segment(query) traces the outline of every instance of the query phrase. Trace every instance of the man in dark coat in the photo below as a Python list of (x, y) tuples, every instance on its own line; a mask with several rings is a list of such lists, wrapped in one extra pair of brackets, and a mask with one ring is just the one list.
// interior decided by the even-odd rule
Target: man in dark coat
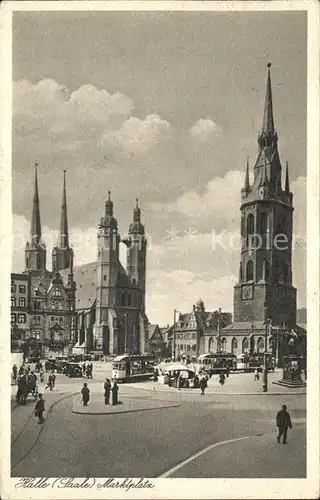
[(277, 414), (276, 418), (276, 422), (278, 429), (278, 431), (277, 442), (280, 443), (281, 436), (283, 436), (283, 444), (287, 444), (287, 434), (288, 428), (292, 429), (292, 426), (290, 414), (287, 411), (287, 407), (286, 405), (282, 405), (282, 410), (280, 410)]
[(110, 400), (111, 384), (110, 380), (107, 377), (106, 380), (104, 384), (104, 391), (105, 405), (109, 405), (110, 404)]
[(40, 392), (38, 395), (38, 399), (39, 398), (35, 406), (35, 416), (38, 417), (38, 423), (41, 424), (44, 422), (43, 414), (45, 410), (44, 401)]
[(84, 383), (81, 392), (82, 396), (83, 406), (87, 406), (90, 398), (90, 391), (88, 387), (87, 388), (87, 383)]
[(112, 405), (117, 405), (118, 403), (118, 390), (119, 390), (117, 382), (115, 381), (111, 390), (112, 390)]

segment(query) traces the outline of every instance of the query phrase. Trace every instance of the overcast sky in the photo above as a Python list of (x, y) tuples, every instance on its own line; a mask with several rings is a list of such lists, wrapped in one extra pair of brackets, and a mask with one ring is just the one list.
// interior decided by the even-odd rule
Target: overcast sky
[(78, 12), (26, 13), (20, 12), (13, 15), (13, 215), (14, 240), (13, 271), (22, 271), (24, 266), (24, 248), (29, 230), (33, 192), (34, 162), (38, 161), (42, 227), (48, 250), (48, 262), (51, 269), (51, 251), (56, 239), (60, 216), (62, 171), (67, 168), (69, 224), (76, 265), (92, 261), (96, 259), (96, 227), (103, 213), (107, 192), (111, 190), (121, 235), (125, 236), (138, 195), (149, 242), (147, 274), (147, 310), (150, 322), (171, 323), (174, 308), (187, 312), (201, 296), (208, 310), (220, 308), (233, 312), (233, 288), (238, 272), (240, 253), (238, 246), (240, 193), (244, 180), (244, 169), (247, 155), (252, 168), (257, 156), (257, 135), (261, 128), (266, 78), (266, 65), (271, 60), (275, 120), (282, 163), (289, 162), (291, 186), (294, 196), (294, 232), (298, 238), (293, 258), (294, 285), (298, 287), (298, 307), (305, 306), (305, 251), (302, 239), (305, 233), (306, 143), (306, 14), (297, 12), (227, 13)]

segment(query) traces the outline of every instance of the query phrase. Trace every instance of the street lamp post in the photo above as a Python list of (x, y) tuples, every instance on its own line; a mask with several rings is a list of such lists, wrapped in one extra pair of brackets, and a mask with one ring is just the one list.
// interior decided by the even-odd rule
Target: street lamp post
[(267, 301), (265, 301), (264, 306), (264, 322), (265, 326), (264, 353), (264, 357), (263, 378), (263, 392), (268, 392), (268, 367), (267, 358), (268, 354), (267, 350), (268, 340), (268, 327), (267, 310)]
[(175, 308), (174, 311), (174, 316), (173, 333), (173, 361), (177, 360), (176, 359), (176, 313), (178, 312)]
[(221, 350), (220, 339), (220, 324), (221, 312), (221, 308), (219, 308), (218, 313), (217, 331), (217, 348), (216, 350), (218, 354)]

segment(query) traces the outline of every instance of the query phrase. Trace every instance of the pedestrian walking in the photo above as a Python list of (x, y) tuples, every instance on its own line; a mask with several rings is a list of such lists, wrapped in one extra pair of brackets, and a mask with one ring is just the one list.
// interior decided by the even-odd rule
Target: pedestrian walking
[(287, 410), (287, 406), (286, 405), (282, 405), (282, 410), (280, 410), (277, 414), (276, 418), (276, 422), (278, 429), (277, 442), (280, 443), (281, 436), (283, 436), (283, 444), (287, 444), (287, 434), (288, 428), (292, 429), (291, 417)]
[(109, 405), (110, 404), (110, 400), (111, 384), (110, 380), (107, 377), (106, 380), (104, 384), (104, 393), (105, 405)]
[(92, 380), (93, 376), (93, 365), (91, 362), (89, 365), (89, 376)]
[(83, 406), (87, 406), (90, 398), (90, 390), (87, 386), (87, 383), (84, 383), (81, 392), (82, 396)]
[(55, 385), (56, 376), (53, 370), (52, 373), (52, 386), (54, 389)]
[(224, 372), (220, 372), (219, 377), (219, 381), (220, 385), (222, 385), (223, 386), (225, 382), (225, 376)]
[(38, 419), (38, 424), (42, 424), (44, 421), (43, 414), (45, 410), (45, 404), (44, 406), (45, 401), (44, 401), (41, 393), (39, 393), (38, 396), (38, 400), (35, 406), (35, 415)]
[(258, 381), (259, 379), (259, 372), (257, 367), (254, 372), (254, 381)]
[(119, 388), (117, 383), (115, 380), (112, 389), (111, 388), (112, 393), (112, 405), (117, 405), (118, 403), (118, 392)]
[(230, 369), (229, 366), (227, 366), (226, 371), (226, 377), (228, 378), (230, 373)]
[(83, 376), (85, 376), (86, 372), (86, 365), (84, 362), (82, 366)]
[(48, 378), (47, 387), (46, 385), (45, 390), (49, 388), (51, 392), (53, 389), (53, 375), (54, 374), (50, 373)]
[(207, 386), (207, 381), (206, 377), (203, 376), (200, 380), (200, 386), (201, 392), (201, 396), (204, 396), (205, 394), (205, 390)]
[(44, 382), (44, 373), (41, 367), (39, 374), (41, 384), (42, 383)]

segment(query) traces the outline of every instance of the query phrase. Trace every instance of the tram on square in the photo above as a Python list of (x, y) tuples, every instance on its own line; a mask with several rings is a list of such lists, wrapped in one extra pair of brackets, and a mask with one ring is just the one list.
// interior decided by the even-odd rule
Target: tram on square
[(197, 362), (201, 370), (206, 371), (210, 376), (214, 374), (220, 373), (222, 371), (227, 371), (227, 369), (231, 370), (235, 370), (237, 365), (237, 359), (236, 355), (228, 353), (224, 353), (218, 352), (220, 353), (211, 353), (203, 354), (198, 356)]
[(113, 361), (112, 374), (112, 378), (120, 382), (130, 381), (139, 379), (139, 380), (154, 378), (155, 356), (153, 355), (132, 355), (126, 354), (115, 357)]

